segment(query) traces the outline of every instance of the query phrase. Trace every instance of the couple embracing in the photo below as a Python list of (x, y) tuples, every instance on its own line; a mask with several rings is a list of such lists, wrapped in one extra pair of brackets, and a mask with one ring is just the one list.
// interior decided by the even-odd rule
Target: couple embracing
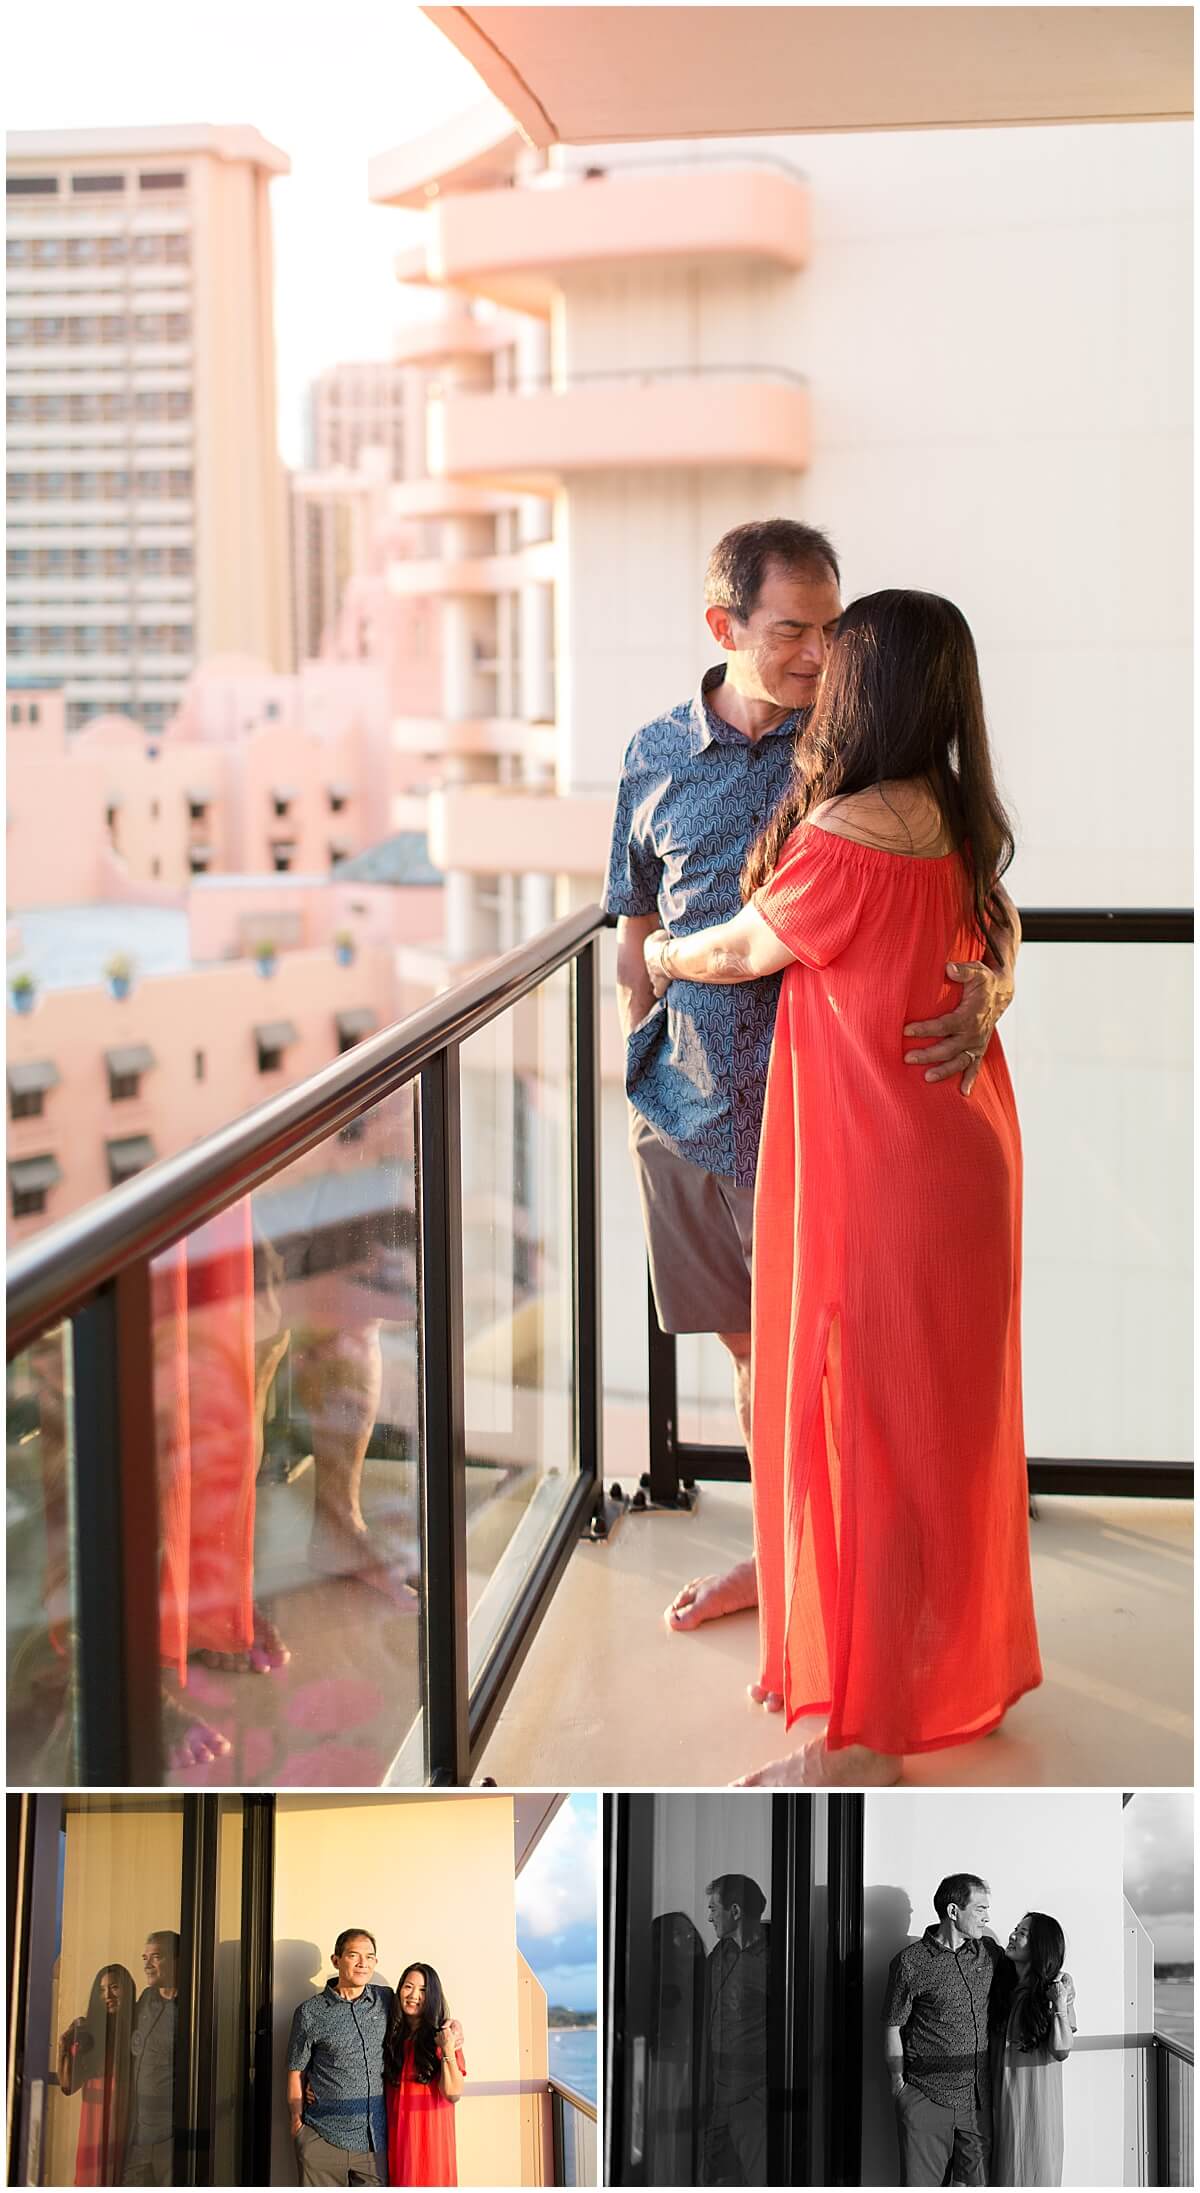
[(457, 2185), (453, 2106), (463, 2091), (466, 2073), (461, 2024), (449, 2014), (439, 1976), (432, 1966), (417, 1961), (405, 1967), (395, 1990), (376, 1981), (377, 1944), (369, 1930), (350, 1928), (339, 1934), (331, 1954), (333, 1973), (322, 1992), (299, 2005), (293, 2017), (287, 2062), (287, 2098), (300, 2185)]
[(893, 589), (841, 606), (836, 553), (823, 533), (785, 519), (739, 526), (714, 548), (706, 576), (707, 626), (722, 654), (693, 699), (637, 732), (625, 756), (604, 899), (618, 921), (617, 992), (626, 1039), (631, 1135), (658, 1317), (664, 1332), (714, 1332), (729, 1351), (753, 1484), (754, 1560), (684, 1586), (666, 1613), (675, 1631), (757, 1604), (760, 1648), (750, 1698), (785, 1720), (819, 1719), (822, 1731), (747, 1782), (862, 1786), (899, 1780), (905, 1756), (985, 1737), (1041, 1678), (1030, 1569), (1020, 1367), (1021, 1149), (1013, 1093), (994, 1025), (1011, 998), (1021, 924), (1000, 880), (1013, 854), (1012, 828), (996, 789), (973, 638), (959, 609), (935, 594)]

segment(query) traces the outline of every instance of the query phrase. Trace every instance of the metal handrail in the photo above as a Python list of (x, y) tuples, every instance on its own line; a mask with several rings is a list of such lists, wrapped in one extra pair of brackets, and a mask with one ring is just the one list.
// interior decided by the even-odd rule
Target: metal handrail
[(517, 1002), (575, 956), (609, 921), (597, 906), (566, 917), (391, 1027), (362, 1042), (295, 1088), (281, 1093), (174, 1156), (167, 1157), (16, 1249), (8, 1264), (8, 1357), (19, 1352), (49, 1326), (77, 1309), (128, 1264), (160, 1253), (408, 1082), (448, 1045), (457, 1045)]
[(1194, 2051), (1155, 2029), (1151, 2036), (1153, 2044), (1167, 2053), (1175, 2056), (1194, 2068)]
[(695, 362), (669, 365), (642, 364), (582, 371), (539, 375), (522, 373), (517, 383), (508, 388), (499, 387), (484, 391), (456, 390), (450, 393), (485, 394), (496, 397), (525, 394), (549, 389), (558, 392), (584, 384), (680, 378), (692, 379), (741, 377), (779, 382), (804, 388), (808, 386), (808, 378), (794, 369), (762, 363), (733, 362), (721, 364)]
[(596, 2105), (554, 2076), (549, 2076), (547, 2080), (548, 2089), (558, 2094), (593, 2122), (598, 2122), (598, 2111)]

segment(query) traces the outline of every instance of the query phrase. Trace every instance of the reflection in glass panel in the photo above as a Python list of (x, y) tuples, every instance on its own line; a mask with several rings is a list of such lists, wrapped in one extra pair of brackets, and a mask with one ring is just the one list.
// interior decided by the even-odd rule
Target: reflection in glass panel
[(173, 2184), (174, 2167), (183, 1808), (160, 1800), (81, 1796), (66, 1800), (63, 1819), (58, 1938), (51, 2011), (53, 2065), (48, 2066), (39, 2182), (46, 2185)]
[(76, 1779), (76, 1711), (73, 1668), (75, 1599), (72, 1574), (72, 1347), (70, 1325), (62, 1323), (7, 1365), (7, 1527), (8, 1777), (11, 1785), (68, 1785)]
[(350, 1137), (333, 1137), (156, 1261), (154, 1299), (161, 1526), (161, 1617), (167, 1779), (201, 1785), (378, 1784), (386, 1775), (419, 1782), (424, 1771), (419, 1735), (416, 1254), (412, 1089), (407, 1087), (375, 1108)]
[(476, 1676), (575, 1482), (572, 1151), (570, 977), (565, 968), (464, 1044), (461, 1053), (463, 1253), (467, 1507), (471, 1668)]
[[(767, 2179), (769, 1957), (772, 1881), (770, 1796), (666, 1794), (629, 1800), (641, 1817), (630, 1847), (630, 1869), (644, 1870), (649, 1896), (629, 1882), (629, 1968), (625, 1977), (625, 2033), (628, 2122), (625, 2182), (665, 2185), (762, 2185)], [(648, 1812), (650, 1848), (643, 1846)]]
[(235, 2185), (242, 2179), (242, 2149), (244, 2114), (247, 2102), (244, 2059), (246, 1972), (242, 1940), (243, 1916), (243, 1801), (240, 1795), (219, 1798), (216, 1898), (215, 2038), (213, 2150), (213, 2183)]
[(742, 1444), (734, 1403), (732, 1358), (713, 1335), (680, 1335), (676, 1344), (676, 1366), (679, 1439), (685, 1443), (695, 1442), (736, 1447)]

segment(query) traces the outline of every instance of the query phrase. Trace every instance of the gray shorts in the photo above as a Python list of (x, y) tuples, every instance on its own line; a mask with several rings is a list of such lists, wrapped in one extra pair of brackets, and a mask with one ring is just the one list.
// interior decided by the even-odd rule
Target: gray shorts
[(643, 1117), (631, 1105), (629, 1140), (642, 1207), (654, 1298), (660, 1325), (665, 1333), (750, 1333), (751, 1276), (754, 1192), (682, 1158), (669, 1149)]
[(294, 2143), (299, 2184), (305, 2186), (384, 2185), (386, 2178), (380, 2175), (380, 2158), (372, 2153), (346, 2151), (329, 2143), (311, 2126), (304, 2123), (295, 2136)]

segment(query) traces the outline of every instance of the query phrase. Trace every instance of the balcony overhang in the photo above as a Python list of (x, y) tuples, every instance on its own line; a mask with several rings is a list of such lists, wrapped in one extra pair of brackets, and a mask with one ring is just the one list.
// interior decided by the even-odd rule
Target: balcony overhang
[(472, 189), (501, 183), (511, 176), (522, 151), (522, 136), (503, 106), (489, 100), (480, 102), (421, 136), (381, 152), (368, 161), (368, 195), (375, 204), (419, 210), (442, 191)]
[(472, 558), (398, 558), (388, 565), (387, 580), (389, 591), (396, 596), (457, 595), (488, 596), (515, 591), (530, 583), (548, 583), (555, 577), (556, 551), (554, 540), (544, 540), (512, 553)]
[(606, 869), (612, 825), (611, 799), (531, 793), (503, 787), (477, 786), (446, 788), (430, 795), (428, 828), (431, 859), (445, 872), (457, 870), (475, 874), (601, 876)]
[(798, 381), (743, 377), (732, 367), (729, 374), (700, 373), (654, 377), (614, 376), (526, 394), (469, 393), (448, 395), (429, 406), (429, 462), (448, 478), (502, 484), (515, 491), (549, 495), (570, 475), (626, 469), (753, 467), (805, 470), (810, 455), (808, 390)]
[(800, 177), (747, 163), (589, 178), (556, 170), (548, 186), (471, 192), (440, 199), (430, 210), (426, 238), (427, 279), (528, 312), (547, 314), (564, 273), (593, 266), (673, 264), (731, 259), (766, 262), (794, 270), (806, 263), (809, 241), (808, 192)]
[(393, 363), (430, 366), (462, 358), (488, 357), (512, 338), (512, 332), (505, 321), (482, 321), (460, 308), (413, 322), (399, 329), (393, 339)]
[(1182, 7), (739, 7), (734, 38), (721, 35), (727, 19), (707, 7), (426, 7), (422, 10), (469, 61), (533, 146), (541, 147), (767, 134), (1181, 119), (1192, 113), (1191, 11)]
[(513, 497), (480, 487), (454, 482), (438, 477), (399, 481), (390, 488), (388, 503), (389, 514), (395, 519), (409, 521), (494, 516), (513, 507)]
[(393, 718), (392, 743), (396, 752), (438, 759), (449, 756), (476, 757), (516, 756), (553, 767), (557, 753), (557, 727), (550, 723), (532, 723), (523, 719), (483, 717), (459, 720), (436, 718)]

